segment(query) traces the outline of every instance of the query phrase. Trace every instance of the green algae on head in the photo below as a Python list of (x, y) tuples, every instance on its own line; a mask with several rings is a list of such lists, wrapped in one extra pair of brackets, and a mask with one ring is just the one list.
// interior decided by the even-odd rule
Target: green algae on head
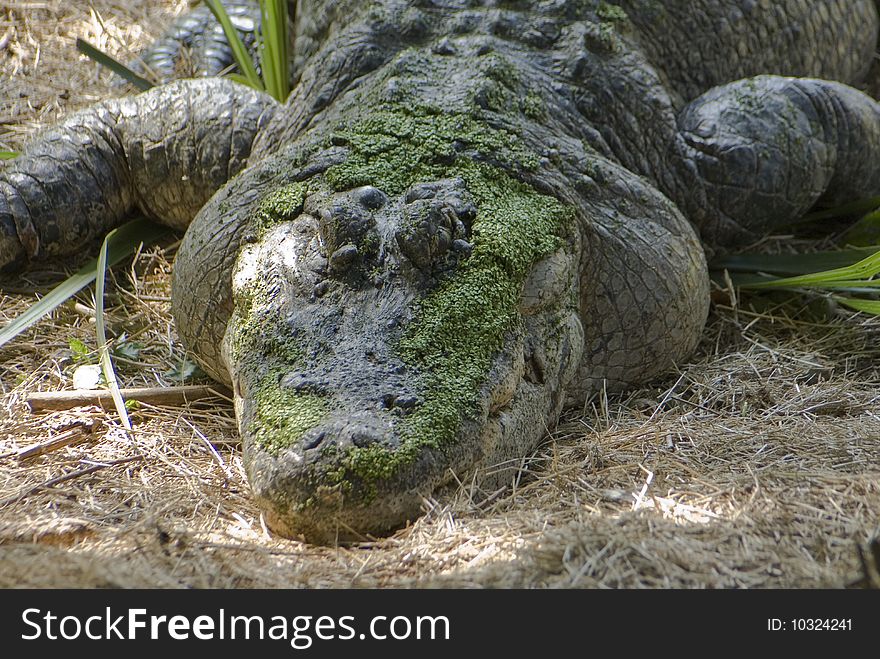
[(596, 10), (596, 13), (599, 18), (610, 23), (619, 23), (627, 21), (629, 18), (625, 10), (619, 6), (602, 1), (599, 4)]
[(405, 363), (420, 372), (422, 402), (411, 414), (396, 423), (402, 444), (392, 449), (377, 445), (350, 448), (345, 459), (351, 472), (368, 482), (390, 477), (402, 466), (412, 463), (424, 448), (443, 449), (452, 443), (464, 419), (477, 413), (479, 393), (493, 360), (519, 319), (517, 304), (523, 282), (533, 264), (560, 246), (562, 229), (570, 215), (570, 208), (515, 178), (513, 172), (536, 169), (539, 159), (514, 136), (503, 129), (490, 129), (466, 114), (447, 114), (397, 107), (375, 114), (336, 133), (336, 140), (349, 146), (347, 162), (331, 167), (326, 174), (334, 188), (344, 189), (368, 183), (396, 195), (417, 183), (452, 177), (462, 178), (479, 207), (473, 226), (473, 253), (454, 273), (420, 301), (414, 319), (404, 331), (397, 350)]
[(535, 169), (538, 164), (537, 156), (523, 146), (518, 137), (503, 129), (487, 130), (486, 125), (465, 113), (440, 113), (429, 108), (411, 108), (404, 106), (397, 106), (371, 114), (354, 125), (340, 128), (332, 137), (335, 143), (348, 145), (350, 151), (347, 160), (328, 169), (325, 175), (328, 181), (337, 191), (364, 185), (373, 185), (381, 188), (388, 194), (399, 194), (415, 183), (456, 176), (455, 167), (461, 151), (470, 150), (491, 162), (515, 171)]
[(303, 351), (298, 338), (280, 316), (277, 311), (266, 304), (266, 300), (271, 300), (272, 291), (268, 290), (264, 281), (257, 279), (242, 290), (236, 291), (235, 309), (229, 323), (231, 356), (237, 360), (248, 360), (258, 356), (279, 364), (293, 365), (302, 358)]
[(529, 92), (520, 100), (520, 108), (525, 116), (533, 120), (542, 120), (546, 115), (546, 104), (539, 94), (533, 92)]
[[(296, 338), (275, 312), (256, 314), (251, 304), (243, 316), (238, 309), (229, 323), (232, 331), (232, 350), (235, 359), (239, 360), (238, 368), (245, 380), (259, 383), (250, 394), (257, 407), (252, 422), (253, 436), (256, 442), (269, 452), (275, 454), (299, 441), (304, 433), (322, 421), (330, 407), (329, 400), (325, 397), (310, 393), (291, 390), (282, 386), (281, 381), (288, 368), (302, 360), (303, 352)], [(268, 363), (258, 364), (258, 359), (262, 359)]]
[(295, 391), (282, 387), (276, 374), (272, 373), (262, 379), (261, 384), (255, 392), (256, 410), (252, 428), (255, 441), (271, 454), (278, 454), (284, 449), (295, 445), (305, 433), (325, 419), (330, 409), (330, 402), (326, 397), (315, 394)]
[(305, 198), (309, 191), (304, 183), (294, 182), (280, 187), (271, 192), (261, 200), (255, 213), (251, 218), (251, 226), (257, 238), (261, 238), (271, 227), (278, 223), (293, 220), (302, 211)]

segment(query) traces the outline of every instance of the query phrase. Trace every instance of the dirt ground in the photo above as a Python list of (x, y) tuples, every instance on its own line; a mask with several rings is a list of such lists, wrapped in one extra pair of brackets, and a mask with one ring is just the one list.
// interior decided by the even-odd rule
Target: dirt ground
[[(442, 500), (425, 501), (425, 515), (395, 535), (347, 547), (316, 547), (270, 535), (248, 495), (231, 403), (221, 397), (177, 407), (141, 406), (132, 412), (133, 430), (127, 433), (114, 412), (92, 407), (33, 414), (24, 401), (33, 392), (71, 389), (73, 371), (84, 362), (95, 363), (94, 293), (86, 290), (0, 351), (0, 587), (444, 587), (811, 588), (843, 586), (860, 576), (857, 546), (880, 536), (880, 357), (880, 322), (836, 309), (819, 300), (746, 297), (735, 302), (719, 295), (697, 354), (676, 373), (625, 396), (601, 396), (554, 428), (511, 486), (487, 497), (468, 482)], [(58, 0), (0, 0), (0, 149), (18, 149), (38, 128), (99, 99), (128, 92), (74, 49), (77, 35), (126, 60), (188, 6), (184, 0), (62, 2)], [(109, 330), (117, 346), (119, 377), (123, 386), (174, 385), (185, 357), (169, 313), (169, 277), (176, 243), (171, 239), (116, 268), (108, 284)], [(0, 295), (0, 323), (23, 312), (64, 264), (57, 264), (4, 286)], [(77, 442), (27, 459), (16, 453), (64, 433)], [(773, 243), (788, 250), (784, 236)]]

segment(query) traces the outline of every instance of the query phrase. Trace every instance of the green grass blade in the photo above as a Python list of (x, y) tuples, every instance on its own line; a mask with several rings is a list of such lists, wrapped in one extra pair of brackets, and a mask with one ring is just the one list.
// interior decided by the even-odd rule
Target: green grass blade
[(123, 425), (126, 429), (131, 430), (132, 426), (125, 406), (125, 402), (121, 394), (107, 343), (104, 318), (104, 288), (108, 263), (108, 246), (117, 230), (113, 230), (105, 238), (97, 259), (96, 270), (96, 328), (97, 342), (103, 374), (118, 414)]
[[(83, 288), (95, 281), (96, 275), (97, 260), (93, 259), (74, 274), (32, 305), (22, 314), (0, 329), (0, 346), (4, 345), (37, 322), (43, 317), (65, 302)], [(141, 218), (127, 223), (113, 232), (112, 238), (109, 242), (107, 259), (108, 267), (114, 265), (135, 252), (141, 244), (153, 242), (168, 232), (166, 228)]]
[(289, 36), (288, 25), (288, 3), (284, 0), (260, 0), (262, 32), (259, 47), (263, 75), (266, 89), (277, 100), (284, 102), (289, 94), (289, 74), (288, 51)]
[[(880, 287), (880, 280), (867, 280), (855, 279), (853, 280), (837, 280), (825, 282), (815, 287), (829, 290), (844, 291), (852, 293), (877, 294)], [(751, 290), (765, 288), (773, 288), (762, 285), (779, 281), (783, 278), (756, 273), (729, 273), (730, 281), (734, 286), (742, 289)], [(724, 287), (727, 283), (721, 271), (710, 271), (711, 278), (720, 286)], [(785, 286), (792, 288), (798, 288), (798, 286)]]
[(0, 160), (12, 159), (18, 157), (21, 153), (13, 151), (0, 150)]
[(880, 196), (851, 202), (837, 207), (811, 212), (804, 216), (797, 224), (804, 223), (862, 214), (870, 212), (880, 207)]
[(876, 300), (866, 300), (854, 298), (849, 298), (838, 296), (833, 296), (834, 300), (857, 311), (874, 315), (880, 316), (880, 301)]
[(234, 72), (226, 73), (226, 77), (238, 83), (243, 85), (250, 86), (249, 80), (242, 75)]
[(775, 288), (784, 287), (788, 288), (809, 286), (820, 287), (839, 282), (850, 282), (854, 280), (867, 281), (880, 272), (880, 250), (873, 254), (851, 265), (839, 268), (775, 280), (762, 283), (753, 284), (751, 288)]
[(854, 279), (852, 280), (835, 280), (813, 284), (816, 286), (824, 289), (833, 290), (852, 290), (858, 288), (868, 292), (874, 289), (880, 288), (880, 280), (874, 280)]
[(223, 6), (216, 0), (203, 0), (209, 9), (221, 25), (234, 57), (244, 77), (253, 88), (264, 92), (265, 88), (257, 72), (253, 62), (238, 32), (232, 23)]
[(154, 86), (152, 82), (141, 76), (117, 60), (80, 38), (77, 38), (76, 43), (77, 50), (88, 57), (111, 70), (126, 80), (142, 92), (150, 89)]
[(724, 255), (714, 260), (710, 265), (711, 270), (727, 270), (731, 273), (741, 272), (746, 273), (764, 272), (779, 275), (801, 275), (840, 268), (852, 265), (870, 256), (880, 250), (880, 244), (868, 247), (803, 254), (786, 254), (776, 255), (756, 254)]

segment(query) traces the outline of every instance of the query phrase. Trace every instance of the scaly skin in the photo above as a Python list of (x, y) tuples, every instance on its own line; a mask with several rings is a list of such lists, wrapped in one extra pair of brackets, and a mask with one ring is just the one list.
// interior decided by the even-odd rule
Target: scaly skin
[[(423, 498), (476, 472), (488, 488), (505, 483), (566, 405), (580, 405), (599, 387), (621, 389), (656, 377), (687, 358), (698, 341), (709, 306), (704, 247), (747, 240), (803, 213), (818, 202), (880, 193), (880, 107), (850, 86), (866, 72), (877, 37), (877, 11), (869, 0), (755, 2), (742, 0), (580, 2), (430, 3), (383, 1), (371, 3), (302, 3), (297, 28), (296, 87), (284, 108), (228, 82), (185, 81), (85, 113), (46, 136), (0, 174), (0, 265), (62, 250), (60, 235), (70, 250), (110, 226), (133, 204), (178, 227), (194, 214), (175, 263), (173, 309), (179, 334), (213, 376), (232, 385), (250, 482), (273, 530), (322, 542), (387, 531), (418, 515)], [(141, 167), (131, 155), (171, 134), (162, 154), (167, 168)], [(77, 186), (85, 186), (60, 223), (51, 207)], [(45, 164), (61, 145), (73, 142), (92, 150), (60, 153), (56, 169)], [(146, 121), (119, 120), (150, 105), (164, 108)], [(240, 174), (229, 163), (229, 135), (235, 134), (236, 163), (248, 159)], [(168, 121), (187, 117), (191, 132), (170, 131)], [(211, 116), (223, 130), (199, 130)], [(234, 98), (237, 111), (222, 112)]]

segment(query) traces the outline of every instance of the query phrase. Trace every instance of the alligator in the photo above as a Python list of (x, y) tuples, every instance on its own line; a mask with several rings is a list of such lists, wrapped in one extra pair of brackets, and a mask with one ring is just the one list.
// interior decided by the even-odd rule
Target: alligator
[[(675, 369), (695, 351), (710, 307), (706, 250), (743, 244), (821, 205), (880, 194), (880, 105), (854, 87), (869, 73), (879, 22), (873, 0), (418, 0), (312, 1), (297, 5), (293, 92), (286, 104), (223, 78), (178, 80), (138, 95), (102, 102), (47, 130), (0, 171), (0, 266), (11, 272), (39, 258), (80, 251), (135, 210), (185, 232), (173, 268), (172, 308), (179, 337), (212, 377), (231, 386), (249, 482), (270, 528), (280, 535), (327, 543), (391, 532), (421, 515), (425, 501), (458, 482), (478, 481), (485, 492), (507, 485), (566, 408), (582, 408), (595, 393), (640, 385)], [(154, 63), (198, 31), (188, 18), (158, 48)]]

